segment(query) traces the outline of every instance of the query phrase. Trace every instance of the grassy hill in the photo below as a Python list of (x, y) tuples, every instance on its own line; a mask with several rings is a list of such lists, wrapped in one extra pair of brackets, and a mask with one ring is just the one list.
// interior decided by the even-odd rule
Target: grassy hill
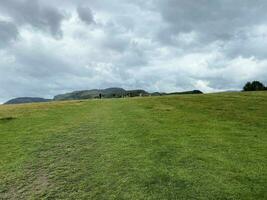
[(20, 105), (0, 106), (0, 199), (267, 199), (267, 91), (251, 93), (232, 93), (201, 95), (191, 95), (80, 101), (60, 102)]

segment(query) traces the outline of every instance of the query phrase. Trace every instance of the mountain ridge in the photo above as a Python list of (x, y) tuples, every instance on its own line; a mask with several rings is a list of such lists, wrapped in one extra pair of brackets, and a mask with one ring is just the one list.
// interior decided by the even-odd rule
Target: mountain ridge
[(66, 93), (57, 95), (52, 99), (46, 99), (38, 97), (23, 97), (15, 98), (10, 100), (3, 104), (15, 104), (32, 103), (36, 103), (54, 101), (78, 100), (86, 99), (107, 98), (121, 98), (128, 97), (149, 96), (160, 96), (171, 95), (192, 94), (204, 94), (199, 90), (188, 91), (180, 92), (176, 92), (168, 93), (156, 92), (150, 93), (144, 90), (140, 89), (130, 90), (126, 90), (122, 88), (116, 87), (112, 87), (110, 88), (102, 89), (80, 90)]
[(17, 97), (19, 98), (15, 98), (8, 101), (3, 104), (18, 104), (33, 103), (37, 103), (46, 102), (53, 101), (50, 99), (46, 99), (38, 97)]

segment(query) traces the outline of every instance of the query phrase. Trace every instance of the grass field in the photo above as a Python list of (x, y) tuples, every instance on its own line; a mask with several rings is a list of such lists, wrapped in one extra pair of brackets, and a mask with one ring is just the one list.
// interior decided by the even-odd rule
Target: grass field
[(9, 106), (0, 106), (0, 199), (155, 199), (267, 199), (267, 91), (251, 93), (232, 93), (201, 95), (193, 95), (119, 99), (63, 102)]

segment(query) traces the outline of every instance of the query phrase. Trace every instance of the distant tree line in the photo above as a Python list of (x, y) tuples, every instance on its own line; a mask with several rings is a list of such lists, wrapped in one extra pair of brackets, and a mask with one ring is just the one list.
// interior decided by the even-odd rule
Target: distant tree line
[(265, 85), (262, 83), (258, 81), (255, 81), (251, 82), (247, 82), (244, 87), (243, 90), (246, 91), (260, 91), (267, 90), (267, 86), (266, 88)]

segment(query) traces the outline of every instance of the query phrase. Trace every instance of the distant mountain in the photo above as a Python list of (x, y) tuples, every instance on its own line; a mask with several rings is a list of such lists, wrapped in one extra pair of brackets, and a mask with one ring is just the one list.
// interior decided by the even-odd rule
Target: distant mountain
[(145, 96), (149, 96), (151, 94), (144, 90), (129, 90), (127, 91), (126, 92), (126, 96), (129, 97)]
[(191, 94), (202, 94), (204, 93), (199, 90), (194, 90), (192, 91), (177, 92), (168, 93), (164, 93), (156, 92), (149, 94), (152, 96), (159, 96), (172, 95), (176, 95)]
[(18, 98), (12, 99), (8, 101), (5, 103), (3, 104), (19, 104), (32, 103), (47, 102), (52, 101), (49, 99), (47, 99), (35, 97), (22, 97)]
[(58, 101), (63, 100), (73, 100), (86, 99), (90, 99), (99, 98), (100, 93), (102, 96), (103, 97), (107, 98), (116, 97), (122, 97), (125, 92), (127, 91), (121, 88), (109, 88), (107, 89), (96, 89), (79, 91), (75, 91), (70, 93), (62, 94), (58, 95), (54, 97), (54, 100)]
[[(171, 95), (192, 94), (202, 94), (202, 92), (198, 90), (188, 91), (183, 92), (163, 93), (158, 92), (150, 93), (144, 90), (126, 90), (122, 88), (108, 88), (106, 89), (94, 89), (90, 90), (76, 91), (68, 93), (58, 95), (53, 98), (54, 101), (76, 100), (101, 98), (113, 98), (133, 97), (146, 96), (158, 96)], [(49, 99), (39, 98), (27, 97), (23, 97), (21, 98), (17, 98), (10, 100), (4, 104), (16, 104), (33, 103), (44, 102), (53, 101)]]
[(76, 91), (69, 93), (58, 95), (54, 97), (54, 100), (73, 100), (86, 99), (90, 99), (99, 98), (101, 93), (101, 97), (106, 98), (116, 98), (127, 97), (145, 96), (149, 95), (149, 93), (143, 90), (128, 90), (128, 91), (122, 88), (109, 88), (105, 89), (97, 89), (80, 91)]
[(192, 91), (177, 92), (169, 93), (166, 95), (175, 95), (190, 94), (203, 94), (203, 92), (199, 90), (194, 90)]
[(126, 90), (122, 88), (109, 88), (105, 89), (96, 89), (90, 90), (76, 91), (69, 93), (58, 95), (54, 97), (54, 100), (57, 101), (68, 100), (72, 100), (89, 99), (100, 98), (100, 93), (102, 98), (116, 98), (129, 97), (148, 96), (156, 96), (171, 95), (190, 94), (202, 94), (202, 92), (198, 90), (189, 91), (183, 92), (165, 93), (153, 92), (155, 93), (150, 93), (144, 90)]

